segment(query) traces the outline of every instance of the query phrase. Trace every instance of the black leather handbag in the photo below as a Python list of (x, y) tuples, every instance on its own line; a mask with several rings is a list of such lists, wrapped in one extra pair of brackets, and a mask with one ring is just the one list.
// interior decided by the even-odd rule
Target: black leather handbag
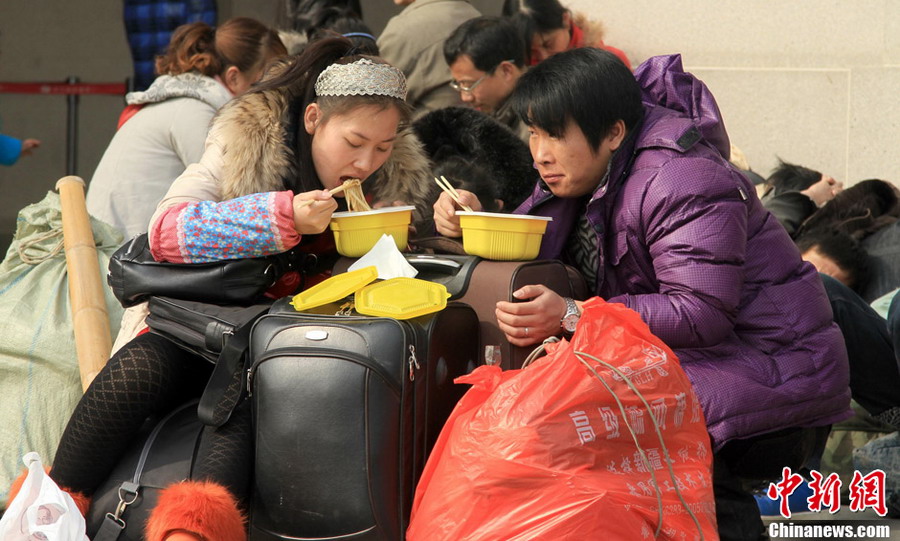
[(116, 297), (125, 308), (145, 301), (151, 296), (161, 296), (226, 305), (248, 305), (257, 302), (282, 274), (291, 270), (302, 271), (309, 255), (294, 249), (275, 255), (257, 258), (228, 260), (206, 263), (195, 263), (181, 264), (155, 261), (150, 252), (147, 233), (136, 236), (117, 250), (110, 259), (107, 281)]
[(227, 306), (155, 296), (151, 296), (148, 304), (149, 312), (146, 321), (152, 332), (168, 339), (183, 348), (216, 364), (203, 394), (198, 409), (198, 416), (204, 424), (217, 427), (224, 424), (246, 392), (246, 381), (243, 375), (244, 361), (252, 326), (255, 321), (269, 311), (272, 302), (265, 302), (248, 306)]

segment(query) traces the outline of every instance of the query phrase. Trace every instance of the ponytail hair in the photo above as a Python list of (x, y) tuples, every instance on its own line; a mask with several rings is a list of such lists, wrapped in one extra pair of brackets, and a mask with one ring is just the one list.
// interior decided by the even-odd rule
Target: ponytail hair
[(266, 61), (272, 57), (287, 54), (287, 50), (274, 30), (254, 19), (246, 17), (237, 17), (228, 20), (216, 28), (202, 22), (189, 23), (176, 28), (165, 52), (157, 57), (155, 65), (157, 75), (176, 75), (189, 72), (196, 72), (209, 77), (221, 76), (229, 66), (234, 66), (244, 73), (261, 68)]
[(221, 62), (215, 51), (215, 30), (209, 25), (203, 22), (194, 22), (177, 27), (173, 33), (166, 51), (161, 55), (157, 56), (155, 63), (155, 68), (157, 75), (176, 75), (188, 72), (195, 71), (207, 76), (215, 76), (221, 72)]

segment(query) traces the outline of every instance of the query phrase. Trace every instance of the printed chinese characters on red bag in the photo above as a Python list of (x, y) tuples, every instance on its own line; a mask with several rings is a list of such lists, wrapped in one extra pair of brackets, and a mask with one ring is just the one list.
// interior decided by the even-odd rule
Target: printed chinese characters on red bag
[(653, 335), (633, 310), (595, 298), (585, 304), (579, 327), (570, 343), (562, 341), (545, 357), (522, 370), (501, 371), (498, 367), (484, 366), (457, 381), (474, 384), (454, 410), (435, 445), (418, 485), (407, 535), (408, 540), (492, 540), (581, 538), (592, 533), (607, 539), (717, 539), (711, 472), (712, 452), (702, 412), (688, 380), (672, 351)]

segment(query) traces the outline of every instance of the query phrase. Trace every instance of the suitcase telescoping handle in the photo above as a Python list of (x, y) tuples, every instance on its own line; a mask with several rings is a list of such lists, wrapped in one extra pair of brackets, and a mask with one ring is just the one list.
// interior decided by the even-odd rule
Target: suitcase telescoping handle
[(456, 300), (465, 294), (475, 266), (482, 260), (476, 256), (454, 255), (404, 254), (407, 262), (419, 272), (418, 278), (443, 284), (450, 295), (450, 300)]

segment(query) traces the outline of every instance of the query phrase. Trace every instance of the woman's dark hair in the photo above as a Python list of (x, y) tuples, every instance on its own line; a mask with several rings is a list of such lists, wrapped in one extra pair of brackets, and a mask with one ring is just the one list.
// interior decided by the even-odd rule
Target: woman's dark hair
[(822, 179), (822, 173), (802, 166), (786, 162), (779, 158), (779, 163), (766, 180), (766, 185), (770, 187), (773, 197), (789, 191), (803, 191)]
[(384, 109), (395, 106), (401, 115), (401, 124), (407, 122), (411, 114), (411, 109), (405, 101), (388, 96), (378, 95), (326, 96), (317, 98), (314, 85), (320, 73), (330, 65), (335, 63), (346, 64), (365, 58), (377, 63), (386, 63), (380, 58), (348, 53), (355, 52), (352, 42), (345, 38), (326, 38), (312, 43), (282, 69), (273, 70), (272, 74), (253, 87), (250, 92), (260, 93), (277, 90), (284, 94), (289, 104), (288, 114), (295, 120), (296, 131), (288, 135), (289, 147), (293, 150), (299, 178), (286, 180), (285, 188), (298, 192), (321, 189), (321, 183), (317, 176), (311, 154), (312, 137), (304, 129), (302, 120), (306, 107), (313, 102), (318, 103), (322, 114), (322, 123), (327, 122), (331, 116), (345, 114), (360, 106), (374, 106)]
[(380, 56), (380, 51), (371, 29), (359, 18), (348, 12), (341, 16), (328, 21), (325, 25), (315, 29), (308, 37), (310, 42), (329, 37), (344, 37), (349, 39), (359, 54), (373, 56)]
[(510, 61), (521, 69), (525, 66), (527, 54), (526, 45), (515, 27), (509, 20), (498, 17), (479, 17), (467, 21), (460, 25), (447, 39), (444, 43), (443, 52), (447, 64), (451, 65), (462, 55), (468, 55), (477, 69), (486, 72), (492, 72), (502, 61)]
[(306, 32), (310, 27), (317, 28), (329, 17), (334, 17), (329, 14), (332, 8), (343, 14), (362, 19), (362, 9), (359, 0), (282, 0), (276, 16), (276, 23), (279, 28), (290, 29), (299, 32)]
[(528, 126), (533, 126), (545, 131), (554, 137), (562, 137), (569, 122), (574, 122), (581, 130), (595, 152), (618, 119), (623, 121), (627, 130), (632, 130), (644, 116), (640, 87), (631, 71), (613, 54), (604, 50), (585, 47), (562, 52), (543, 61), (526, 72), (519, 80), (510, 98), (513, 108)]
[(525, 43), (527, 60), (531, 63), (531, 45), (535, 34), (541, 34), (565, 28), (564, 15), (568, 10), (560, 4), (559, 0), (505, 0), (502, 10), (502, 14), (511, 20)]
[(157, 75), (174, 75), (194, 71), (210, 77), (221, 75), (230, 66), (235, 66), (242, 72), (248, 72), (262, 67), (265, 62), (273, 57), (287, 54), (287, 50), (275, 31), (257, 20), (246, 17), (235, 17), (214, 28), (202, 22), (189, 23), (176, 28), (164, 53), (156, 58), (155, 68)]

